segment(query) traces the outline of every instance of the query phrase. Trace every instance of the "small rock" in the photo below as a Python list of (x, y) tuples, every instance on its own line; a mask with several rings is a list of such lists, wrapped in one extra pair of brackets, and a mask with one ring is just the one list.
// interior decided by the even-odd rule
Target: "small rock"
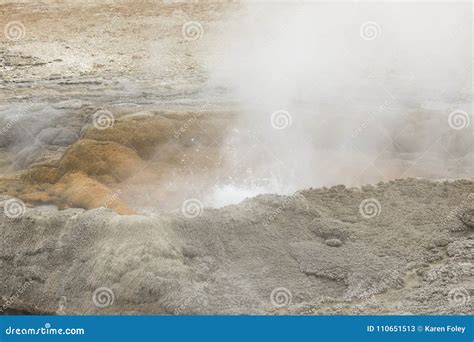
[(459, 259), (473, 259), (474, 257), (474, 240), (470, 240), (466, 239), (467, 240), (455, 241), (449, 244), (447, 248), (447, 252), (448, 256), (453, 257)]
[(325, 244), (332, 247), (340, 247), (342, 244), (341, 240), (335, 238), (333, 239), (329, 239), (325, 241)]
[(63, 146), (67, 146), (75, 142), (78, 138), (77, 134), (67, 128), (51, 128), (51, 127), (42, 130), (38, 135), (37, 138), (40, 142), (50, 145)]
[(449, 241), (447, 238), (441, 238), (434, 240), (434, 244), (439, 247), (443, 247), (448, 245)]
[(311, 223), (309, 228), (315, 235), (321, 237), (322, 239), (329, 240), (336, 239), (342, 241), (346, 241), (351, 234), (349, 226), (350, 224), (342, 222), (338, 220), (332, 219), (327, 219), (315, 218)]

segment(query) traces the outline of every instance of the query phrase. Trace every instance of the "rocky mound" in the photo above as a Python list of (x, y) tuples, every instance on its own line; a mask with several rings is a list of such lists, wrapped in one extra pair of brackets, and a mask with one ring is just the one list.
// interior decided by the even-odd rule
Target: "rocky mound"
[[(45, 128), (36, 132), (36, 137), (25, 137), (25, 144), (30, 144), (15, 154), (15, 165), (24, 168), (20, 179), (0, 179), (0, 187), (6, 189), (4, 193), (20, 198), (29, 205), (46, 204), (54, 204), (62, 208), (82, 208), (89, 209), (103, 207), (111, 208), (122, 214), (134, 212), (126, 202), (133, 203), (144, 186), (150, 189), (150, 183), (160, 191), (153, 198), (164, 198), (171, 196), (161, 184), (190, 172), (196, 174), (205, 172), (209, 178), (212, 172), (206, 164), (218, 160), (220, 151), (218, 143), (224, 135), (225, 129), (229, 122), (229, 114), (222, 111), (217, 116), (211, 112), (146, 111), (120, 115), (106, 127), (101, 127), (99, 122), (94, 126), (91, 122), (100, 110), (94, 113), (86, 108), (74, 115), (75, 119), (83, 115), (85, 124), (72, 130), (63, 128)], [(120, 198), (123, 187), (129, 187), (128, 199)]]
[[(409, 179), (350, 189), (343, 186), (307, 190), (291, 196), (262, 195), (225, 208), (173, 213), (157, 216), (121, 216), (108, 209), (101, 208), (92, 210), (74, 209), (60, 210), (50, 207), (29, 208), (15, 219), (1, 215), (1, 222), (0, 291), (4, 309), (39, 313), (78, 314), (398, 314), (472, 314), (474, 231), (459, 218), (467, 215), (474, 188), (473, 181), (437, 182)], [(79, 181), (87, 181), (86, 176), (77, 175)]]

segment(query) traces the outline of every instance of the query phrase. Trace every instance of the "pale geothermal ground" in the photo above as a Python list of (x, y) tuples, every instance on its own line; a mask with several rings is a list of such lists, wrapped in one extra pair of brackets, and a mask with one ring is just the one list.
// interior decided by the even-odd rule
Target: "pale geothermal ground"
[(0, 311), (5, 314), (473, 314), (474, 279), (474, 211), (472, 93), (472, 4), (468, 2), (406, 3), (238, 2), (128, 1), (0, 1), (0, 205)]

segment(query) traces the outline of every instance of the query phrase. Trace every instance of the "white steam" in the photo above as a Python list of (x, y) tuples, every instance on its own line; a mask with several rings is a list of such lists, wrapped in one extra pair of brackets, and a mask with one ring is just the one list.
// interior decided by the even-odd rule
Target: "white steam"
[[(464, 158), (468, 151), (462, 147), (471, 136), (466, 129), (462, 134), (451, 129), (446, 120), (453, 109), (472, 113), (471, 62), (471, 9), (469, 3), (358, 3), (284, 2), (280, 3), (248, 3), (217, 28), (220, 36), (208, 66), (213, 86), (227, 89), (240, 106), (241, 116), (224, 150), (230, 162), (229, 167), (233, 184), (221, 187), (217, 195), (222, 197), (222, 189), (251, 189), (257, 182), (259, 191), (288, 193), (304, 188), (340, 183), (351, 185), (409, 176), (430, 177), (429, 171), (418, 171), (431, 167), (418, 157), (435, 152), (440, 176), (448, 169), (448, 158)], [(397, 158), (405, 161), (391, 164)]]

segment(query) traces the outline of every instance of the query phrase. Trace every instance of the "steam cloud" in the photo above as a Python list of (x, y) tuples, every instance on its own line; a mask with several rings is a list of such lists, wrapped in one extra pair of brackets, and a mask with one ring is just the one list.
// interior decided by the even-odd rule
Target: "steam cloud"
[[(417, 159), (427, 152), (434, 153), (439, 174), (446, 170), (449, 158), (464, 158), (468, 152), (467, 146), (472, 139), (470, 126), (461, 133), (451, 129), (447, 122), (449, 113), (458, 109), (472, 114), (471, 69), (471, 9), (468, 3), (336, 3), (306, 2), (261, 3), (249, 2), (216, 29), (220, 32), (219, 42), (208, 64), (211, 86), (227, 88), (231, 97), (240, 105), (241, 114), (226, 148), (235, 183), (252, 191), (289, 193), (303, 188), (342, 183), (354, 185), (416, 174), (416, 167), (429, 168), (425, 161)], [(408, 159), (406, 168), (392, 166), (384, 161), (402, 158)], [(274, 121), (275, 113), (286, 113), (290, 116), (278, 118), (285, 121)], [(417, 176), (430, 176), (423, 172)]]

